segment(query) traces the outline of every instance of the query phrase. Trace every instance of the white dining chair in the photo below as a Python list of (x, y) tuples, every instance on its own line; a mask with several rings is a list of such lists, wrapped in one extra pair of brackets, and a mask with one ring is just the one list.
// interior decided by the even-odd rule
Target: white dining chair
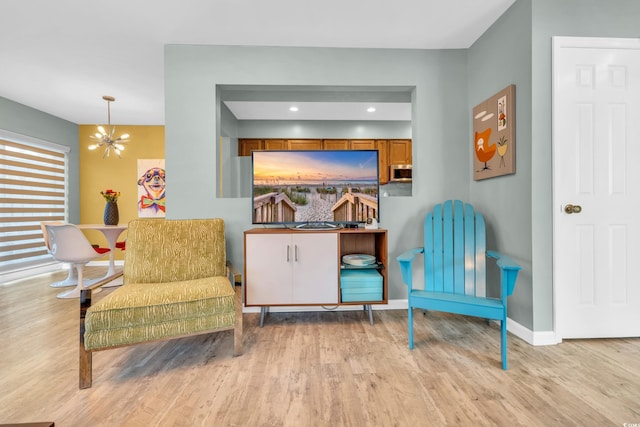
[(50, 245), (50, 251), (55, 260), (62, 262), (71, 264), (71, 268), (77, 270), (77, 283), (75, 288), (61, 293), (56, 296), (59, 298), (79, 298), (80, 293), (84, 286), (83, 279), (84, 268), (86, 264), (95, 259), (100, 257), (105, 253), (102, 251), (98, 252), (90, 243), (82, 232), (78, 228), (71, 224), (61, 224), (57, 225), (49, 224), (45, 224), (46, 229)]
[[(76, 286), (77, 284), (76, 270), (71, 266), (67, 278), (61, 281), (57, 281), (50, 284), (49, 286), (56, 288), (63, 287)], [(45, 245), (49, 253), (51, 253), (51, 247), (46, 226), (47, 225), (61, 225), (66, 223), (59, 221), (42, 221), (40, 224), (42, 232)]]

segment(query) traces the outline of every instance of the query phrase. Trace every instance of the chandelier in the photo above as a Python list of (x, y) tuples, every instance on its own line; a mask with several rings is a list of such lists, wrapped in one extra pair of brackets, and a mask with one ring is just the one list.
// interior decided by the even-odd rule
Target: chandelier
[(112, 150), (113, 150), (119, 158), (121, 153), (125, 148), (123, 144), (129, 142), (130, 135), (126, 133), (114, 139), (115, 127), (112, 127), (110, 121), (110, 103), (115, 101), (115, 98), (111, 96), (103, 96), (102, 98), (107, 101), (108, 109), (108, 119), (107, 130), (102, 126), (97, 126), (98, 132), (88, 137), (95, 143), (88, 147), (89, 150), (94, 150), (105, 145), (105, 151), (102, 158), (109, 157)]

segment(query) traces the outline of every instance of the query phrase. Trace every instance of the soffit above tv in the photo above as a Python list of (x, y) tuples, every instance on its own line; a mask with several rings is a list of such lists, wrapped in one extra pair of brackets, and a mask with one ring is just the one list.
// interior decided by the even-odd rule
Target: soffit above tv
[[(363, 121), (411, 121), (411, 103), (385, 103), (373, 102), (367, 103), (345, 102), (297, 102), (293, 101), (285, 102), (233, 101), (225, 101), (224, 103), (238, 120), (340, 120)], [(290, 111), (291, 106), (298, 107), (297, 111)], [(370, 107), (376, 108), (374, 112), (367, 112)]]
[[(307, 86), (221, 85), (218, 88), (221, 100), (238, 120), (340, 120), (363, 121), (411, 121), (411, 99), (414, 88), (407, 86)], [(297, 111), (290, 111), (293, 106), (297, 107)], [(368, 111), (372, 106), (376, 111)]]

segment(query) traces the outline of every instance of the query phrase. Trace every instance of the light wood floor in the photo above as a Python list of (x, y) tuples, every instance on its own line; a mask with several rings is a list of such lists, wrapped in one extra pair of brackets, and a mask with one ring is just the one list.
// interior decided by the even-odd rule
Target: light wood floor
[(54, 420), (57, 427), (78, 426), (437, 426), (441, 425), (614, 426), (640, 422), (640, 339), (624, 339), (569, 341), (556, 346), (533, 347), (510, 334), (509, 339), (509, 371), (501, 370), (499, 358), (499, 331), (482, 320), (434, 313), (416, 316), (416, 349), (408, 351), (405, 310), (374, 311), (375, 326), (370, 326), (365, 312), (272, 313), (261, 330), (258, 314), (244, 314), (244, 355), (232, 358), (232, 333), (226, 332), (94, 353), (93, 388), (78, 390), (78, 300), (56, 300), (57, 291), (47, 285), (66, 276), (58, 272), (0, 288), (0, 423)]

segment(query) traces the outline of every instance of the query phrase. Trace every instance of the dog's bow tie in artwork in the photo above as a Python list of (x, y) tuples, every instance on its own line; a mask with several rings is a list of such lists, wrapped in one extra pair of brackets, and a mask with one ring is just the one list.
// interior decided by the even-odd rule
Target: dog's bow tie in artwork
[(160, 199), (156, 200), (148, 197), (146, 196), (142, 196), (140, 200), (140, 206), (143, 208), (149, 208), (153, 206), (165, 212), (165, 198)]

